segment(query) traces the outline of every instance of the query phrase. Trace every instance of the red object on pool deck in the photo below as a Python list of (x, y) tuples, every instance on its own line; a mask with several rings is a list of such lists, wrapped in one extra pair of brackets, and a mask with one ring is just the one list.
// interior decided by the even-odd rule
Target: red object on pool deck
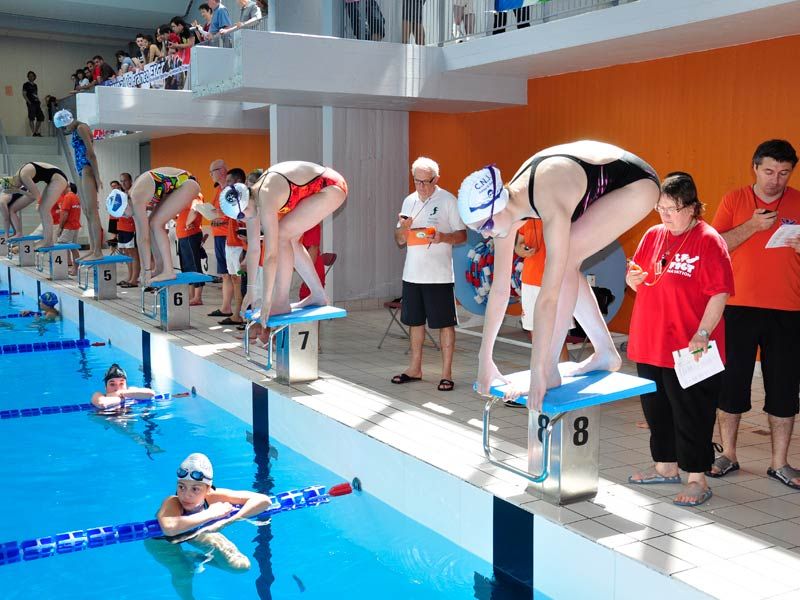
[(90, 345), (94, 346), (104, 346), (107, 344), (104, 342), (95, 342)]
[(346, 495), (352, 493), (353, 489), (350, 483), (344, 482), (333, 486), (329, 489), (328, 494), (333, 497)]

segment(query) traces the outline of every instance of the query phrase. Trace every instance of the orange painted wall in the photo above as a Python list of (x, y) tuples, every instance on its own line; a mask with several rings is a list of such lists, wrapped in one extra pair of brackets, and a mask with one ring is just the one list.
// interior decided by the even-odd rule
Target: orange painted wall
[[(442, 172), (441, 185), (455, 193), (463, 177), (486, 163), (496, 162), (507, 179), (535, 151), (555, 144), (582, 139), (597, 139), (616, 144), (646, 159), (662, 176), (673, 169), (693, 173), (710, 220), (724, 192), (751, 182), (750, 158), (758, 143), (774, 137), (789, 139), (796, 147), (800, 146), (800, 120), (794, 105), (800, 96), (800, 80), (795, 76), (796, 58), (800, 52), (800, 35), (657, 60), (530, 80), (528, 84), (528, 106), (469, 114), (412, 113), (410, 120), (410, 160), (424, 154), (440, 162)], [(630, 257), (645, 229), (659, 221), (654, 214), (619, 240)], [(633, 295), (628, 290), (625, 302), (610, 328), (627, 332)]]
[(217, 158), (223, 158), (229, 168), (240, 167), (247, 173), (256, 168), (266, 169), (270, 164), (269, 141), (269, 133), (259, 134), (189, 134), (153, 139), (151, 143), (151, 167), (172, 166), (188, 170), (196, 176), (207, 199), (213, 196), (214, 188), (209, 173), (209, 164)]

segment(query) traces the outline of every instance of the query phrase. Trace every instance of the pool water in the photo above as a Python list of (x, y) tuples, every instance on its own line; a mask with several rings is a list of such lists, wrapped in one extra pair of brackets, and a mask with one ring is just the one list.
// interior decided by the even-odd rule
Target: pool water
[[(353, 493), (320, 506), (277, 514), (268, 526), (239, 521), (222, 531), (252, 563), (249, 571), (233, 573), (188, 544), (172, 545), (164, 541), (133, 542), (0, 566), (0, 588), (4, 599), (55, 598), (226, 598), (327, 599), (338, 593), (350, 599), (507, 598), (525, 597), (492, 583), (492, 566), (365, 493)], [(165, 497), (175, 492), (175, 468), (187, 454), (200, 451), (210, 456), (215, 468), (215, 485), (233, 489), (251, 489), (270, 494), (317, 484), (329, 486), (342, 481), (337, 475), (276, 442), (254, 442), (244, 423), (201, 397), (188, 397), (139, 406), (125, 419), (82, 412), (0, 420), (0, 450), (4, 491), (0, 498), (0, 542), (33, 538), (67, 531), (151, 519)], [(146, 385), (139, 361), (110, 345), (86, 349), (0, 356), (0, 410), (88, 402), (93, 391), (101, 390), (103, 373), (115, 361), (127, 371), (130, 386)], [(42, 323), (33, 334), (30, 319), (17, 319), (11, 328), (0, 328), (0, 344), (17, 343), (20, 336), (74, 340), (78, 329), (70, 322)], [(0, 315), (34, 307), (29, 297), (0, 297)], [(156, 372), (151, 385), (158, 393), (186, 391)]]

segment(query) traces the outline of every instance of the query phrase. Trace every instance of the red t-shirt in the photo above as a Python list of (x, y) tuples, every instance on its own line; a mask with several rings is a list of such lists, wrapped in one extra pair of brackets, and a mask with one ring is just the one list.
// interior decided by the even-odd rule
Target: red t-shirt
[(79, 230), (81, 226), (80, 222), (81, 210), (80, 200), (77, 194), (71, 192), (67, 192), (61, 196), (57, 204), (61, 212), (68, 212), (68, 216), (63, 229), (70, 230)]
[(246, 226), (244, 222), (228, 218), (228, 222), (226, 228), (226, 246), (233, 247), (245, 247), (245, 242), (237, 236), (237, 230)]
[(50, 210), (51, 218), (53, 225), (60, 225), (60, 200), (54, 203)]
[(216, 226), (212, 226), (211, 230), (213, 237), (222, 236), (228, 236), (228, 227), (227, 218), (222, 213), (220, 209), (220, 205), (219, 201), (222, 188), (220, 186), (216, 186), (215, 195), (213, 201), (213, 205), (217, 212), (220, 216), (220, 218), (226, 219), (226, 223), (222, 225)]
[[(638, 289), (631, 319), (628, 346), (628, 358), (635, 362), (670, 368), (674, 367), (672, 352), (686, 347), (697, 331), (709, 298), (720, 293), (734, 294), (734, 278), (726, 243), (713, 228), (702, 220), (683, 238), (670, 234), (663, 225), (654, 226), (645, 233), (633, 257), (634, 262), (650, 274), (645, 281), (653, 286), (641, 284)], [(725, 353), (724, 320), (721, 319), (709, 338), (715, 340), (724, 363)], [(666, 250), (668, 261), (661, 276), (655, 276), (656, 264)]]
[[(176, 238), (181, 239), (186, 238), (201, 232), (201, 223), (202, 219), (200, 215), (196, 215), (190, 228), (186, 230), (186, 224), (189, 214), (191, 211), (191, 202), (176, 216)], [(198, 199), (202, 202), (202, 193)]]
[(750, 219), (756, 207), (779, 211), (777, 221), (770, 229), (755, 233), (731, 253), (737, 295), (730, 300), (729, 304), (733, 305), (792, 311), (800, 311), (800, 254), (788, 247), (766, 249), (766, 245), (770, 238), (781, 224), (800, 224), (800, 191), (787, 187), (782, 199), (767, 204), (757, 197), (750, 185), (726, 194), (723, 198), (711, 225), (722, 234), (740, 225)]
[(523, 269), (521, 275), (521, 283), (529, 285), (541, 286), (543, 274), (545, 266), (546, 256), (543, 234), (543, 230), (541, 220), (535, 218), (527, 220), (525, 224), (520, 228), (519, 233), (523, 236), (524, 242), (529, 248), (537, 248), (537, 252), (531, 256), (527, 257), (523, 260)]
[(117, 221), (117, 232), (124, 232), (135, 233), (135, 220), (131, 217), (120, 217)]

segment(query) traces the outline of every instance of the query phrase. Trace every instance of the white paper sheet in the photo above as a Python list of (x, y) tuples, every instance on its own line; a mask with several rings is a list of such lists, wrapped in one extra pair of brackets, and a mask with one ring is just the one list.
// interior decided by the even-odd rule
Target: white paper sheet
[(683, 349), (677, 350), (672, 352), (675, 363), (675, 370), (681, 387), (685, 389), (718, 373), (722, 372), (724, 369), (716, 342), (710, 340), (708, 351), (702, 355), (699, 361), (695, 361), (695, 355), (691, 354), (688, 347)]
[(788, 241), (793, 238), (800, 237), (800, 224), (782, 224), (771, 237), (765, 247), (769, 248), (789, 247)]

